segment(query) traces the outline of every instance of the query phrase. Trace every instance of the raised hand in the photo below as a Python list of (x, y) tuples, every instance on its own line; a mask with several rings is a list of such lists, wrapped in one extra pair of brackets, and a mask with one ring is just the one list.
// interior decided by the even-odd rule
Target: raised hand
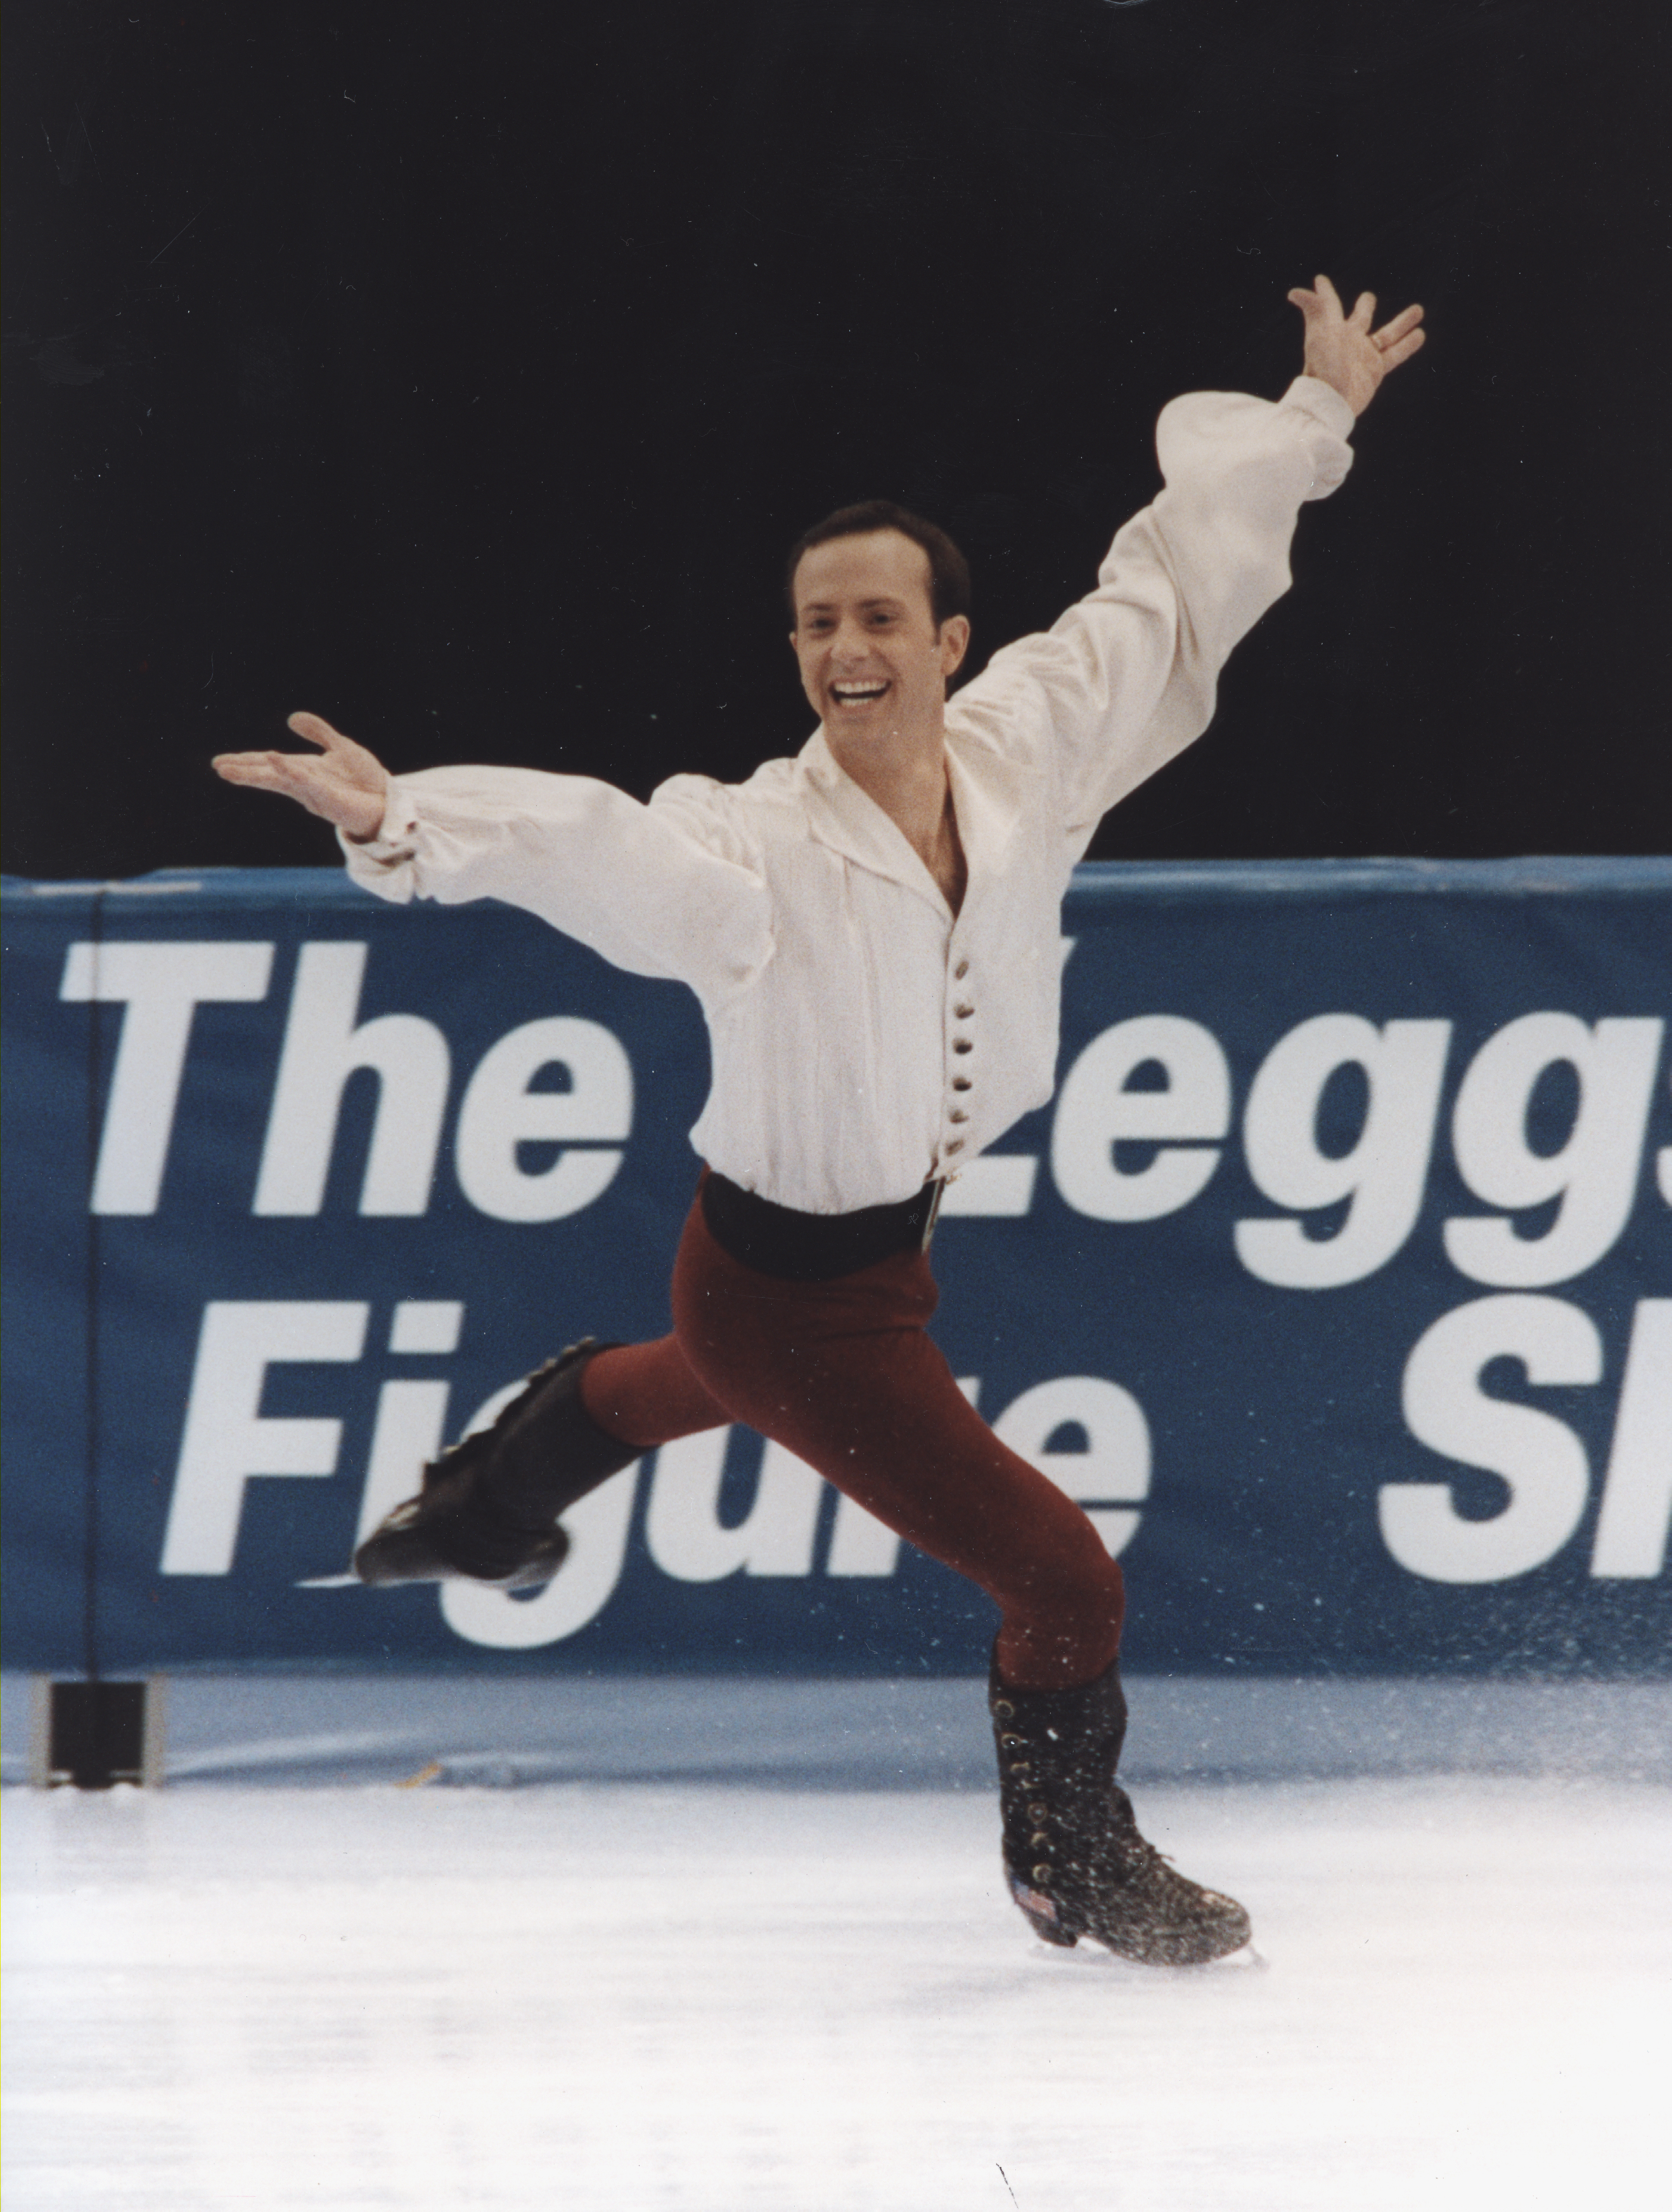
[(1377, 301), (1372, 293), (1361, 293), (1348, 316), (1330, 278), (1319, 274), (1312, 289), (1292, 289), (1286, 296), (1301, 310), (1305, 322), (1305, 374), (1326, 382), (1347, 399), (1355, 416), (1364, 412), (1386, 374), (1415, 353), (1426, 341), (1420, 327), (1425, 310), (1419, 305), (1410, 306), (1376, 331), (1371, 329)]
[(213, 769), (227, 781), (285, 794), (343, 830), (350, 837), (364, 842), (376, 836), (386, 806), (389, 775), (375, 756), (316, 715), (299, 712), (288, 717), (288, 727), (324, 750), (321, 756), (288, 753), (274, 750), (221, 755), (212, 760)]

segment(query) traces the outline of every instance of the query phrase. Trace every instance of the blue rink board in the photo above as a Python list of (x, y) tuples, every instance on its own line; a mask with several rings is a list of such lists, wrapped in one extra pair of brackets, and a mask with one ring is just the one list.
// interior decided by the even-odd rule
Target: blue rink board
[[(746, 1432), (669, 1448), (576, 1508), (572, 1559), (543, 1597), (360, 1589), (339, 1579), (369, 1498), (409, 1489), (423, 1446), (559, 1345), (583, 1333), (631, 1340), (667, 1328), (666, 1274), (697, 1171), (688, 1139), (707, 1077), (701, 1018), (681, 988), (632, 979), (509, 908), (389, 908), (327, 871), (179, 871), (118, 885), (5, 885), (5, 1664), (64, 1670), (84, 1658), (87, 1559), (94, 1557), (98, 1656), (110, 1670), (251, 1664), (528, 1671), (970, 1674), (983, 1665), (993, 1609)], [(1087, 866), (1069, 894), (1059, 1093), (961, 1180), (936, 1239), (940, 1345), (988, 1418), (1090, 1505), (1128, 1571), (1131, 1667), (1201, 1674), (1672, 1674), (1665, 1538), (1672, 1486), (1672, 1119), (1664, 1025), (1672, 994), (1672, 861), (1543, 860)], [(336, 1082), (350, 1029), (395, 1016), (364, 1042), (389, 1067)], [(274, 1109), (288, 1036), (288, 1105)]]

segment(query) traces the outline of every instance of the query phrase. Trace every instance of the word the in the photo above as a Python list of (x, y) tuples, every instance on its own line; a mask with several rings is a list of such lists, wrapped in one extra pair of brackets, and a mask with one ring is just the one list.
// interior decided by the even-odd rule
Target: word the
[[(1564, 1011), (1520, 1015), (1483, 1041), (1463, 1067), (1450, 1115), (1450, 1151), (1462, 1182), (1485, 1211), (1453, 1214), (1439, 1230), (1448, 1261), (1467, 1280), (1499, 1290), (1532, 1291), (1572, 1279), (1607, 1256), (1635, 1206), (1666, 1023), (1657, 1017), (1624, 1014), (1589, 1024)], [(1372, 1021), (1338, 1011), (1309, 1017), (1274, 1042), (1252, 1075), (1242, 1109), (1242, 1151), (1254, 1189), (1277, 1211), (1235, 1221), (1231, 1242), (1245, 1270), (1285, 1290), (1324, 1291), (1361, 1281), (1389, 1264), (1413, 1235), (1428, 1187), (1452, 1049), (1453, 1024), (1444, 1018)], [(436, 1023), (410, 1012), (358, 1019), (367, 945), (307, 941), (300, 950), (250, 1203), (257, 1217), (317, 1216), (323, 1209), (348, 1082), (370, 1070), (379, 1087), (357, 1203), (362, 1216), (421, 1217), (432, 1204), (453, 1080), (451, 1049)], [(1081, 1051), (1062, 1079), (1048, 1155), (1057, 1193), (1075, 1213), (1106, 1224), (1148, 1223), (1182, 1211), (1203, 1194), (1221, 1166), (1236, 1112), (1233, 1073), (1221, 1044), (1205, 1025), (1180, 1015), (1147, 1012), (1111, 1025)], [(491, 1219), (535, 1225), (576, 1214), (602, 1197), (620, 1171), (635, 1113), (634, 1072), (621, 1042), (601, 1023), (559, 1014), (523, 1024), (494, 1042), (464, 1079), (453, 1136), (451, 1168), (465, 1200)], [(266, 997), (276, 949), (270, 942), (118, 942), (70, 945), (60, 995), (124, 1006), (90, 1201), (101, 1215), (154, 1213), (163, 1193), (197, 1008)], [(972, 1162), (948, 1188), (942, 1217), (1021, 1217), (1033, 1208), (1039, 1162), (1031, 1155), (994, 1153)], [(1560, 1073), (1576, 1099), (1560, 1143), (1540, 1151), (1529, 1133), (1537, 1093)], [(1355, 1085), (1362, 1102), (1350, 1142), (1326, 1148), (1319, 1126), (1341, 1079)], [(1672, 1146), (1655, 1161), (1660, 1197), (1672, 1206)], [(536, 1087), (555, 1069), (566, 1088)]]

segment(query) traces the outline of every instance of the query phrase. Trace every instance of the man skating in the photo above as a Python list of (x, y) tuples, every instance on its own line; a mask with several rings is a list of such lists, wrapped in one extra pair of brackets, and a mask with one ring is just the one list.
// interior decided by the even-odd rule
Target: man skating
[(1293, 299), (1306, 319), (1305, 372), (1280, 402), (1196, 393), (1165, 410), (1157, 434), (1166, 489), (1117, 537), (1094, 591), (1045, 634), (1009, 646), (948, 704), (945, 687), (968, 649), (968, 580), (960, 555), (936, 528), (882, 502), (842, 511), (806, 534), (789, 563), (794, 651), (820, 727), (796, 759), (770, 761), (742, 786), (675, 776), (644, 806), (593, 779), (472, 767), (391, 778), (373, 756), (312, 715), (292, 718), (321, 755), (226, 755), (215, 765), (229, 780), (287, 793), (336, 824), (355, 880), (391, 899), (499, 897), (526, 908), (632, 972), (684, 981), (698, 993), (712, 1036), (714, 1085), (692, 1139), (706, 1166), (674, 1269), (672, 1334), (651, 1345), (575, 1346), (545, 1367), (489, 1431), (446, 1452), (356, 1555), (368, 1583), (470, 1577), (514, 1589), (548, 1578), (564, 1558), (561, 1512), (646, 1449), (736, 1420), (792, 1451), (906, 1540), (981, 1584), (1000, 1607), (990, 1695), (999, 1754), (1005, 1863), (1015, 1901), (1045, 1941), (1072, 1944), (1081, 1934), (1151, 1963), (1193, 1964), (1239, 1948), (1250, 1930), (1240, 1906), (1176, 1875), (1142, 1838), (1114, 1777), (1125, 1722), (1118, 1667), (1123, 1577), (1085, 1514), (977, 1417), (925, 1333), (936, 1298), (926, 1250), (943, 1183), (1051, 1091), (1057, 1048), (1062, 895), (1104, 811), (1204, 730), (1229, 651), (1289, 582), (1287, 553), (1300, 504), (1336, 489), (1352, 460), (1344, 438), (1385, 375), (1422, 343), (1415, 307), (1374, 332), (1369, 295), (1348, 315), (1323, 277)]

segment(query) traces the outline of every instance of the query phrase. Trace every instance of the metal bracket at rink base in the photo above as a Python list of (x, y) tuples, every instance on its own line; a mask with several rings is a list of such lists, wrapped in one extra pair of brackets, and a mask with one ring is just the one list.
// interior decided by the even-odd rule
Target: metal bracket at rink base
[(28, 1777), (31, 1786), (44, 1789), (66, 1785), (98, 1791), (122, 1784), (154, 1788), (161, 1786), (165, 1774), (167, 1682), (161, 1675), (142, 1680), (59, 1680), (38, 1675), (31, 1680)]

